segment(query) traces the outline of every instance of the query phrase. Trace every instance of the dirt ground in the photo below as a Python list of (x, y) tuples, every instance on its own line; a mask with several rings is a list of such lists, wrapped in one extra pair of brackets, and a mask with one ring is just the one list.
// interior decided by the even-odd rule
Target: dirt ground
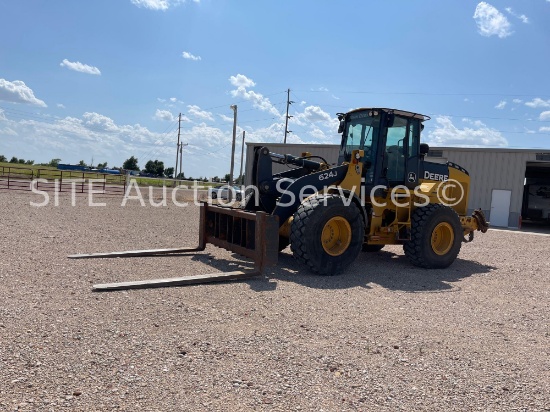
[(333, 277), (316, 277), (294, 261), (288, 248), (280, 256), (280, 265), (262, 277), (238, 282), (172, 288), (98, 293), (91, 292), (91, 284), (228, 271), (250, 263), (235, 254), (210, 246), (200, 255), (119, 259), (67, 260), (68, 254), (197, 245), (198, 237), (198, 207), (142, 206), (135, 199), (122, 208), (120, 198), (94, 199), (108, 203), (106, 207), (87, 207), (88, 198), (79, 196), (73, 208), (69, 195), (60, 196), (59, 206), (31, 207), (30, 201), (40, 202), (44, 198), (27, 193), (1, 191), (0, 198), (2, 238), (0, 252), (0, 410), (51, 411), (85, 411), (127, 410), (138, 411), (338, 411), (359, 410), (538, 411), (550, 409), (549, 307), (550, 237), (516, 232), (492, 231), (463, 246), (458, 260), (446, 270), (423, 270), (410, 265), (399, 246), (386, 247), (381, 253), (362, 254), (344, 275)]

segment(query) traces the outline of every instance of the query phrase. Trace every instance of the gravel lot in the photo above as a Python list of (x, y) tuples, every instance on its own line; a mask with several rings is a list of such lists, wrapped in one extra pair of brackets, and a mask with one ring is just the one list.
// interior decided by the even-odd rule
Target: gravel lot
[(0, 198), (2, 236), (0, 270), (0, 410), (41, 410), (230, 411), (458, 410), (463, 411), (550, 410), (548, 295), (550, 237), (503, 231), (490, 231), (463, 247), (459, 258), (448, 270), (423, 270), (410, 266), (400, 247), (391, 246), (376, 254), (362, 254), (344, 275), (328, 278), (316, 277), (294, 262), (288, 248), (280, 257), (280, 265), (263, 278), (231, 283), (92, 294), (91, 284), (187, 275), (233, 270), (247, 261), (210, 245), (202, 255), (119, 259), (67, 260), (67, 254), (197, 245), (198, 237), (198, 207), (141, 207), (135, 199), (122, 208), (120, 198), (96, 199), (107, 202), (107, 207), (87, 207), (87, 197), (78, 197), (74, 208), (66, 194), (59, 198), (60, 206), (30, 207), (30, 202), (44, 199), (29, 193), (1, 191)]

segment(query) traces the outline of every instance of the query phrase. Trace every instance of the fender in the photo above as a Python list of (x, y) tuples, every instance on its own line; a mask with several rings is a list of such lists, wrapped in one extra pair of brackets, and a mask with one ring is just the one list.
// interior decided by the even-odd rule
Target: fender
[[(278, 201), (272, 215), (278, 216), (280, 225), (281, 225), (291, 216), (295, 213), (301, 203), (299, 196), (301, 190), (307, 186), (318, 192), (322, 189), (331, 185), (339, 184), (345, 178), (348, 168), (347, 164), (337, 167), (312, 173), (297, 179), (288, 186)], [(304, 193), (302, 194), (310, 195), (314, 193)]]
[(361, 212), (365, 226), (365, 228), (369, 227), (369, 219), (367, 211), (364, 205), (359, 196), (355, 193), (351, 191), (340, 188), (335, 190), (334, 188), (327, 191), (327, 193), (340, 195), (341, 194), (345, 196), (348, 200), (352, 196), (351, 200), (358, 208)]

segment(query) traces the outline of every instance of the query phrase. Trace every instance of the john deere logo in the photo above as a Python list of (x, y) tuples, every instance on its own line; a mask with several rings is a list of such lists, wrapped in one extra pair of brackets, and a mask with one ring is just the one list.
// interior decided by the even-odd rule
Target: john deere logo
[(416, 181), (416, 174), (413, 172), (409, 172), (408, 175), (408, 182), (412, 182), (411, 183)]

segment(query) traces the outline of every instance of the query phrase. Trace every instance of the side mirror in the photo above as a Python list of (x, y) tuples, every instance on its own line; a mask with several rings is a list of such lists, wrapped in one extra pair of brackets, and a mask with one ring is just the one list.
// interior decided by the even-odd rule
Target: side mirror
[(339, 135), (341, 133), (343, 133), (344, 129), (344, 120), (341, 120), (339, 123), (338, 131)]
[(427, 155), (429, 152), (429, 145), (425, 143), (421, 143), (420, 146), (420, 155), (423, 156)]

